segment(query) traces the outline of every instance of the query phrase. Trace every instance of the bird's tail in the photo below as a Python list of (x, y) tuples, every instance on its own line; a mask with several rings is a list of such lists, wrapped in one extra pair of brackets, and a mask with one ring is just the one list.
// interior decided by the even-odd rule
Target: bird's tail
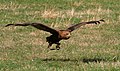
[(28, 26), (32, 24), (30, 23), (24, 23), (22, 24), (8, 24), (4, 27), (13, 26)]

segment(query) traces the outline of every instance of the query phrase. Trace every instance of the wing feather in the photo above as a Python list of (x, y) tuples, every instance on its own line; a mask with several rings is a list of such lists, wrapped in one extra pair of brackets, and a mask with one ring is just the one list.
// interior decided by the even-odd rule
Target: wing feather
[(76, 29), (84, 25), (89, 24), (100, 24), (100, 22), (106, 22), (102, 19), (98, 21), (95, 21), (83, 22), (76, 24), (66, 29), (67, 30), (71, 32)]
[(24, 23), (20, 24), (8, 24), (4, 27), (13, 26), (32, 26), (40, 30), (46, 31), (51, 33), (52, 34), (58, 34), (57, 30), (51, 28), (43, 24), (39, 23)]

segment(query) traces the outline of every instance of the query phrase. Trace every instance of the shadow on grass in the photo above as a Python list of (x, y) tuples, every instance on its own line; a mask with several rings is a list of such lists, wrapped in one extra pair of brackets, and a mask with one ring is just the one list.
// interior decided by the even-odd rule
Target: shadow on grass
[(99, 62), (99, 63), (102, 62), (108, 62), (104, 59), (96, 58), (88, 58), (78, 59), (80, 60), (76, 59), (59, 59), (49, 58), (45, 58), (47, 59), (42, 59), (42, 61), (54, 61), (67, 62), (81, 62), (85, 63), (96, 62), (96, 63)]
[(105, 59), (95, 58), (91, 59), (93, 58), (86, 58), (82, 59), (82, 62), (86, 63), (93, 62), (97, 62), (95, 63), (100, 62), (98, 63), (102, 62), (106, 62), (106, 60)]

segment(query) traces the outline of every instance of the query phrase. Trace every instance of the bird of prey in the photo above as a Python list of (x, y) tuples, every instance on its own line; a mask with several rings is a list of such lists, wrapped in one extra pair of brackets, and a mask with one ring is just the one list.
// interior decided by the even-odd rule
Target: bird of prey
[(46, 38), (46, 42), (48, 42), (49, 43), (48, 48), (49, 48), (53, 45), (51, 44), (56, 44), (56, 49), (59, 50), (60, 48), (60, 41), (62, 40), (66, 40), (70, 38), (71, 34), (72, 31), (84, 25), (89, 24), (100, 24), (101, 22), (105, 22), (102, 18), (101, 20), (95, 21), (81, 22), (77, 24), (71, 26), (64, 30), (56, 30), (45, 25), (40, 23), (22, 23), (12, 24), (8, 24), (4, 27), (13, 26), (32, 26), (40, 30), (41, 30), (51, 33), (51, 35), (47, 37)]

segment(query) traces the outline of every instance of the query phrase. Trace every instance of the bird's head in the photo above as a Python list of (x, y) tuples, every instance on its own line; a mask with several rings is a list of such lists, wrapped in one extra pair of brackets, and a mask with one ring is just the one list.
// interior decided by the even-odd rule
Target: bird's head
[(69, 31), (61, 30), (59, 34), (60, 36), (60, 38), (65, 39), (69, 39), (71, 35)]

